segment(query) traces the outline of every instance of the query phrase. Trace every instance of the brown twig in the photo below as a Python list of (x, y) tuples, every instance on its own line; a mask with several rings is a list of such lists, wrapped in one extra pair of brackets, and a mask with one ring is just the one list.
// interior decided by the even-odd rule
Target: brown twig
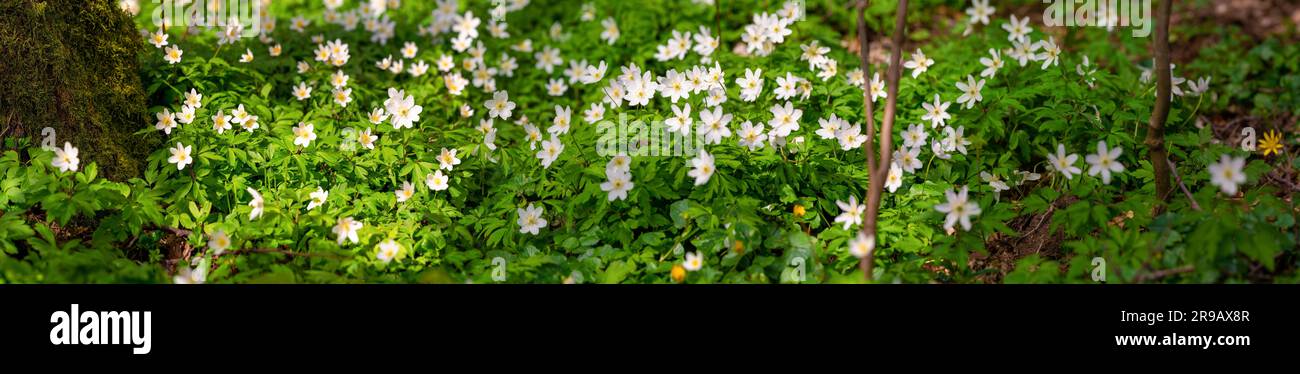
[(1276, 170), (1264, 175), (1272, 180), (1281, 184), (1286, 187), (1291, 191), (1288, 192), (1300, 192), (1300, 186), (1288, 179), (1278, 175), (1277, 171)]
[[(897, 99), (898, 84), (901, 73), (901, 48), (906, 31), (907, 0), (900, 0), (897, 7), (893, 37), (892, 53), (886, 76), (886, 87), (887, 95), (880, 128), (879, 158), (872, 155), (876, 148), (874, 137), (876, 132), (874, 118), (875, 109), (871, 94), (870, 83), (869, 38), (865, 21), (866, 0), (859, 0), (857, 4), (858, 20), (858, 35), (860, 46), (859, 56), (863, 71), (865, 84), (864, 91), (864, 101), (867, 129), (864, 150), (867, 159), (868, 187), (862, 232), (866, 236), (874, 238), (877, 232), (877, 218), (885, 180), (891, 163), (892, 149), (892, 135)], [(874, 247), (860, 261), (859, 266), (868, 281), (873, 281)]]
[(1133, 279), (1133, 283), (1143, 283), (1143, 282), (1159, 280), (1166, 277), (1195, 271), (1195, 265), (1186, 265), (1184, 266), (1175, 268), (1156, 271), (1150, 273), (1138, 274)]
[(1165, 0), (1160, 2), (1155, 35), (1152, 46), (1155, 59), (1153, 69), (1156, 75), (1156, 102), (1150, 118), (1148, 131), (1145, 142), (1153, 168), (1153, 172), (1158, 203), (1155, 207), (1157, 213), (1161, 211), (1171, 191), (1170, 185), (1168, 155), (1164, 137), (1164, 127), (1169, 113), (1171, 97), (1171, 72), (1169, 42), (1169, 28), (1172, 0)]
[(1056, 202), (1052, 202), (1054, 203), (1049, 204), (1049, 208), (1042, 214), (1033, 228), (1025, 232), (1020, 236), (1024, 237), (1036, 232), (1043, 227), (1043, 226), (1050, 218), (1054, 212), (1056, 208)]
[(346, 257), (330, 253), (302, 252), (298, 252), (292, 251), (284, 247), (279, 248), (261, 248), (243, 249), (227, 251), (219, 256), (229, 255), (252, 254), (252, 253), (265, 254), (280, 254), (295, 257), (312, 257), (338, 259), (342, 259)]
[(164, 227), (159, 229), (159, 230), (168, 232), (176, 236), (187, 237), (192, 234), (191, 230), (176, 228), (168, 227)]
[[(222, 255), (232, 255), (258, 253), (263, 254), (281, 254), (294, 257), (317, 257), (338, 259), (342, 259), (347, 257), (326, 253), (302, 252), (295, 252), (290, 250), (286, 247), (278, 248), (260, 248), (233, 250), (224, 252)], [(194, 249), (189, 245), (188, 240), (183, 240), (194, 232), (190, 230), (170, 227), (153, 227), (144, 229), (147, 231), (164, 231), (178, 237), (182, 237), (183, 253), (181, 257), (176, 259), (167, 259), (170, 261), (177, 262), (182, 258), (189, 258)]]
[(1, 131), (0, 129), (0, 138), (4, 138), (12, 128), (11, 126), (13, 115), (14, 117), (14, 112), (11, 111), (7, 117), (5, 123), (5, 125)]
[(1171, 160), (1167, 160), (1171, 172), (1182, 191), (1188, 199), (1193, 210), (1200, 211), (1201, 209), (1199, 205), (1177, 171), (1175, 163)]

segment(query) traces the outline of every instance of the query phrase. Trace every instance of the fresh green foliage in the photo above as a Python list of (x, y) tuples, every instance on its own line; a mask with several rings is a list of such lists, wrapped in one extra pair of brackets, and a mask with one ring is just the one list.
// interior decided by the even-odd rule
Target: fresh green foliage
[[(68, 172), (51, 165), (60, 155), (25, 139), (8, 139), (0, 167), (0, 282), (155, 282), (203, 279), (208, 282), (649, 283), (849, 283), (865, 279), (850, 248), (859, 226), (840, 222), (841, 203), (867, 195), (864, 150), (818, 134), (820, 122), (832, 117), (863, 124), (864, 106), (858, 55), (842, 45), (854, 45), (855, 9), (830, 1), (807, 0), (806, 18), (789, 23), (790, 33), (764, 57), (744, 50), (745, 26), (782, 9), (776, 1), (722, 1), (717, 7), (689, 1), (591, 1), (592, 20), (578, 2), (537, 2), (508, 13), (505, 39), (489, 34), (491, 3), (459, 4), (458, 15), (470, 10), (482, 22), (472, 46), (482, 45), (483, 61), (495, 70), (492, 84), (517, 106), (510, 118), (490, 121), (493, 91), (470, 81), (459, 94), (448, 88), (447, 73), (474, 80), (476, 69), (461, 66), (476, 51), (454, 51), (455, 28), (433, 36), (421, 31), (437, 20), (436, 1), (405, 1), (383, 14), (397, 26), (384, 44), (365, 23), (351, 30), (325, 20), (360, 7), (350, 0), (334, 14), (318, 2), (274, 2), (268, 14), (280, 15), (264, 41), (250, 36), (226, 45), (217, 41), (222, 29), (169, 29), (168, 46), (183, 49), (179, 63), (166, 62), (167, 49), (148, 46), (140, 58), (151, 113), (180, 113), (191, 89), (203, 95), (192, 122), (170, 128), (163, 146), (152, 150), (141, 177), (110, 183), (91, 162)], [(929, 25), (937, 10), (970, 6), (963, 1), (921, 2), (912, 6), (909, 49), (919, 49), (935, 63), (917, 77), (905, 68), (899, 89), (895, 149), (901, 149), (910, 124), (926, 132), (915, 170), (901, 174), (901, 186), (883, 196), (874, 275), (879, 282), (1092, 283), (1101, 257), (1107, 282), (1296, 282), (1298, 265), (1292, 127), (1285, 125), (1281, 155), (1246, 151), (1209, 120), (1243, 105), (1254, 115), (1275, 117), (1300, 112), (1296, 43), (1271, 38), (1244, 52), (1231, 34), (1173, 73), (1185, 78), (1166, 127), (1170, 153), (1187, 194), (1177, 190), (1166, 204), (1156, 201), (1151, 169), (1142, 141), (1154, 100), (1154, 86), (1140, 77), (1150, 67), (1149, 40), (1099, 28), (1048, 28), (1035, 23), (1028, 39), (1061, 47), (1055, 64), (1036, 56), (1022, 64), (1008, 53), (1008, 6), (963, 37), (969, 17), (961, 16), (951, 25)], [(632, 158), (626, 167), (635, 185), (619, 200), (603, 189), (611, 156), (596, 149), (604, 132), (581, 113), (607, 98), (606, 88), (632, 63), (655, 78), (671, 70), (721, 68), (731, 135), (705, 147), (717, 171), (697, 186), (695, 155)], [(685, 103), (697, 113), (713, 107), (705, 90), (676, 102), (658, 94), (644, 106), (602, 104), (606, 122), (665, 122)], [(741, 122), (775, 122), (773, 106), (789, 102), (803, 114), (784, 144), (751, 149), (738, 143)], [(701, 26), (722, 37), (716, 51), (663, 61), (655, 56), (676, 32), (700, 33)], [(372, 110), (387, 107), (391, 88), (423, 109), (410, 128), (396, 128), (393, 119), (371, 121)], [(1224, 155), (1245, 159), (1245, 180), (1229, 194), (1215, 180), (1212, 168)], [(966, 228), (939, 210), (952, 205), (948, 194), (965, 188), (980, 211)], [(1113, 176), (1090, 175), (1086, 156), (1097, 152), (1098, 141), (1121, 150)], [(213, 131), (214, 118), (240, 108), (255, 117), (259, 128)], [(603, 80), (590, 84), (568, 79), (562, 71), (581, 61), (610, 67)], [(873, 0), (867, 19), (871, 30), (891, 30), (893, 2)], [(347, 45), (349, 57), (339, 66), (315, 58), (319, 47), (333, 41)], [(547, 145), (530, 139), (529, 126), (536, 126), (543, 140), (559, 139), (565, 147), (548, 166), (538, 155)], [(1077, 157), (1075, 174), (1067, 178), (1048, 161), (1059, 145)], [(376, 65), (385, 60), (429, 64), (426, 74), (393, 73)], [(571, 129), (554, 137), (546, 133), (559, 106), (572, 109)], [(764, 88), (748, 102), (737, 79), (760, 69)], [(964, 107), (958, 83), (982, 79), (981, 100)], [(939, 126), (925, 116), (937, 93), (952, 118)], [(550, 72), (536, 66), (542, 50), (556, 48), (564, 60)], [(351, 102), (340, 106), (330, 81), (345, 73)], [(812, 63), (802, 50), (815, 42), (837, 66)], [(1006, 62), (992, 77), (980, 77), (992, 49)], [(787, 74), (802, 79), (791, 98), (776, 97)], [(530, 206), (542, 210), (535, 235), (523, 224)], [(157, 32), (147, 4), (136, 20), (148, 33)], [(622, 34), (611, 43), (602, 36), (608, 17)], [(160, 136), (153, 123), (140, 123), (138, 136)], [(426, 179), (446, 175), (446, 189), (433, 189)], [(568, 87), (559, 95), (548, 94), (552, 78)], [(300, 83), (314, 89), (303, 101), (294, 97)], [(957, 141), (940, 157), (930, 144)], [(455, 151), (460, 163), (446, 167), (443, 151)], [(508, 75), (500, 64), (507, 55), (519, 65)], [(441, 56), (454, 57), (449, 73), (436, 66)], [(378, 137), (370, 148), (357, 140), (363, 131)], [(406, 41), (419, 47), (412, 57), (401, 56)], [(361, 223), (352, 242), (347, 217)], [(1201, 77), (1210, 79), (1207, 91), (1193, 88)], [(296, 32), (293, 15), (311, 22)], [(402, 196), (404, 182), (414, 186), (409, 199)], [(516, 48), (527, 39), (531, 52)]]

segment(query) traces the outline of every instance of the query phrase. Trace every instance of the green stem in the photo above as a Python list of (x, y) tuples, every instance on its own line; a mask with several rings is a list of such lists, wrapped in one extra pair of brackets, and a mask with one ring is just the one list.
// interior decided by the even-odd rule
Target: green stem
[(1198, 113), (1204, 98), (1204, 93), (1198, 97), (1197, 103), (1194, 109), (1183, 122), (1182, 127), (1186, 127), (1187, 125), (1196, 115)]

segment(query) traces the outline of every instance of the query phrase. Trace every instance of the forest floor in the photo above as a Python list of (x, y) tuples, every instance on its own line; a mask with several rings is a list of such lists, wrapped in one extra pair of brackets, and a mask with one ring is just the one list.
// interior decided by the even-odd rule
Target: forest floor
[[(1285, 0), (1225, 0), (1204, 4), (1176, 4), (1170, 21), (1175, 29), (1186, 26), (1235, 29), (1243, 33), (1252, 44), (1241, 46), (1245, 51), (1269, 39), (1280, 39), (1293, 43), (1300, 42), (1300, 34), (1295, 29), (1300, 23), (1300, 2)], [(1043, 213), (1019, 217), (1007, 224), (1020, 235), (993, 234), (986, 241), (987, 253), (972, 253), (968, 265), (973, 270), (984, 272), (980, 280), (989, 283), (998, 283), (1015, 268), (1020, 259), (1034, 255), (1063, 264), (1071, 259), (1061, 247), (1066, 238), (1062, 230), (1051, 228), (1052, 217), (1057, 210), (1067, 207), (1077, 199), (1070, 196), (1064, 196)], [(1296, 125), (1300, 118), (1297, 113), (1285, 113), (1269, 118), (1260, 118), (1249, 113), (1251, 108), (1231, 106), (1223, 110), (1198, 113), (1197, 126), (1211, 126), (1218, 141), (1230, 144), (1240, 142), (1241, 129), (1247, 126), (1283, 129), (1284, 133), (1293, 136), (1300, 132)], [(1196, 59), (1203, 48), (1225, 42), (1217, 33), (1193, 33), (1190, 38), (1179, 39), (1176, 33), (1170, 40), (1171, 58), (1175, 65), (1187, 64)], [(949, 32), (961, 29), (958, 23), (967, 18), (962, 9), (941, 7), (934, 11), (929, 22), (909, 25), (910, 30), (924, 29), (934, 38), (960, 37)], [(1285, 199), (1290, 202), (1292, 192), (1300, 192), (1300, 182), (1295, 172), (1280, 173), (1280, 169), (1266, 177), (1266, 181), (1287, 192)], [(886, 63), (892, 40), (880, 35), (872, 35), (869, 57), (873, 63)], [(1010, 8), (1013, 14), (1028, 14), (1035, 24), (1041, 24), (1045, 4), (1031, 4)], [(859, 44), (854, 32), (845, 32), (842, 46), (857, 54)], [(1111, 219), (1110, 224), (1121, 227), (1136, 214), (1148, 213), (1127, 211)], [(911, 50), (930, 40), (906, 42), (902, 50)], [(941, 274), (945, 269), (936, 266), (931, 269)], [(1064, 28), (1055, 28), (1058, 33), (1064, 38)], [(1174, 193), (1173, 198), (1182, 196)]]

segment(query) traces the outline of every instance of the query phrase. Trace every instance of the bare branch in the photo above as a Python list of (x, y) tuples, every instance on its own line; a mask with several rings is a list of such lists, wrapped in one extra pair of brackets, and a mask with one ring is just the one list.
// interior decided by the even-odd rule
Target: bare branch
[(902, 67), (901, 59), (903, 40), (906, 33), (906, 19), (908, 0), (899, 0), (891, 51), (890, 62), (886, 78), (887, 92), (886, 103), (882, 120), (881, 133), (881, 139), (880, 160), (876, 167), (875, 175), (880, 181), (883, 190), (883, 178), (888, 171), (892, 154), (892, 129), (895, 118), (897, 96)]
[(857, 19), (860, 61), (863, 72), (864, 85), (863, 89), (865, 110), (866, 134), (866, 139), (863, 147), (867, 163), (867, 168), (869, 175), (875, 169), (874, 143), (875, 123), (874, 116), (875, 110), (871, 92), (872, 67), (869, 60), (870, 36), (865, 23), (865, 9), (868, 4), (868, 0), (858, 0)]
[(1195, 271), (1195, 267), (1192, 265), (1187, 265), (1181, 267), (1140, 274), (1136, 275), (1133, 279), (1133, 283), (1140, 283), (1162, 279), (1166, 277)]
[(255, 253), (264, 254), (280, 254), (292, 257), (313, 257), (337, 259), (344, 259), (346, 257), (331, 253), (303, 252), (297, 252), (289, 250), (284, 247), (279, 248), (258, 248), (234, 250), (222, 253), (222, 256), (227, 255), (235, 255)]
[(1157, 81), (1156, 102), (1150, 118), (1148, 132), (1145, 141), (1151, 161), (1155, 181), (1156, 195), (1160, 205), (1156, 207), (1158, 213), (1172, 191), (1170, 184), (1170, 174), (1167, 149), (1165, 145), (1164, 128), (1169, 113), (1171, 97), (1171, 71), (1169, 45), (1169, 28), (1172, 0), (1162, 0), (1159, 6), (1155, 36), (1152, 47), (1155, 59), (1153, 68)]
[[(896, 110), (898, 85), (901, 74), (901, 51), (906, 29), (907, 0), (899, 0), (897, 10), (889, 64), (885, 79), (887, 95), (880, 128), (879, 157), (872, 157), (875, 150), (874, 104), (871, 100), (870, 85), (864, 88), (867, 129), (864, 151), (867, 157), (868, 185), (866, 208), (862, 230), (863, 234), (874, 238), (877, 232), (877, 219), (880, 202), (884, 187), (884, 179), (888, 172), (892, 154), (892, 130)], [(867, 4), (864, 0), (858, 2), (858, 28), (860, 44), (860, 57), (864, 71), (864, 81), (870, 81), (869, 45), (865, 22), (865, 9)], [(874, 249), (860, 260), (859, 266), (868, 281), (873, 281)]]
[(1300, 186), (1286, 177), (1280, 175), (1277, 170), (1274, 170), (1269, 173), (1265, 175), (1265, 177), (1278, 183), (1287, 188), (1287, 193), (1296, 192), (1300, 192)]
[(1199, 205), (1177, 171), (1176, 166), (1172, 160), (1168, 160), (1169, 169), (1182, 191), (1188, 199), (1193, 210), (1200, 211), (1201, 209)]

